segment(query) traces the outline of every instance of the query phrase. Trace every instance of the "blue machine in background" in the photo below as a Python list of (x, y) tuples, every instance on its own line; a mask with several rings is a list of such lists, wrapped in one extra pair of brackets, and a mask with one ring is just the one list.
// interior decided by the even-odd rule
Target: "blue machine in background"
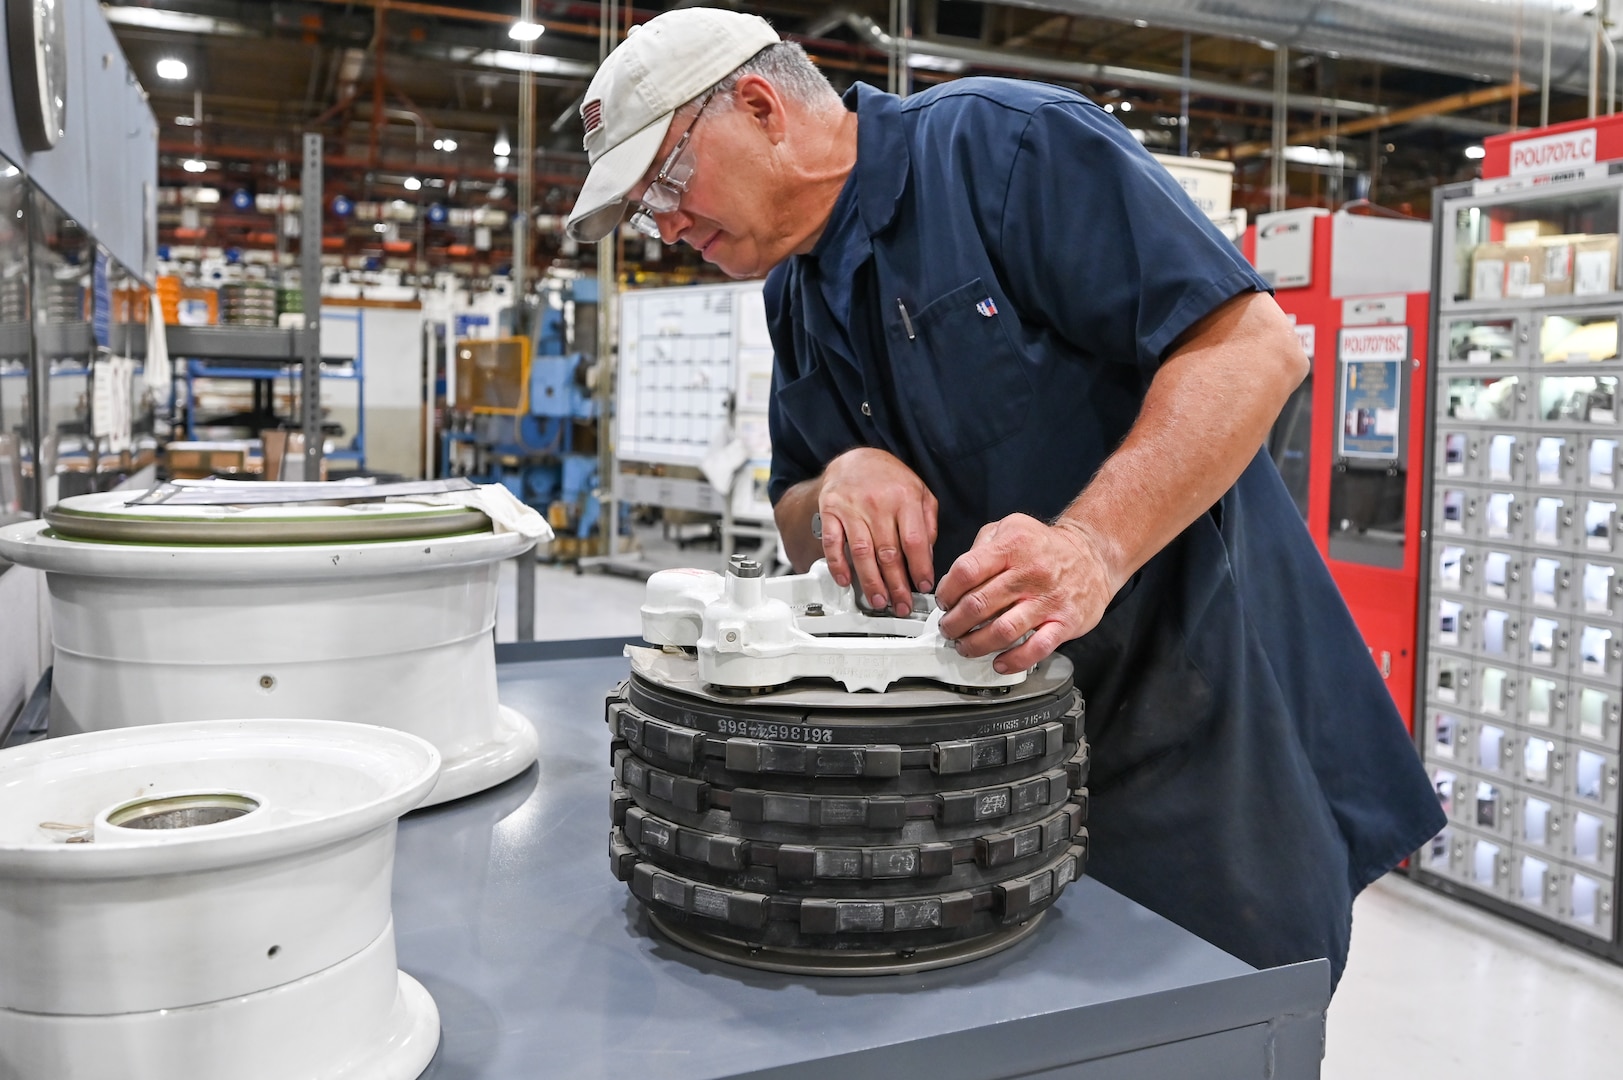
[[(570, 338), (565, 309), (542, 305), (531, 339), (532, 353), (528, 367), (523, 409), (516, 415), (476, 415), (453, 410), (442, 445), (442, 474), (467, 476), (479, 483), (500, 482), (521, 500), (546, 515), (558, 537), (573, 537), (578, 543), (558, 548), (565, 557), (579, 553), (579, 548), (599, 527), (597, 440), (599, 436), (598, 409), (588, 381), (594, 357), (579, 351), (567, 351)], [(572, 284), (577, 319), (588, 310), (595, 325), (596, 281), (583, 279)]]

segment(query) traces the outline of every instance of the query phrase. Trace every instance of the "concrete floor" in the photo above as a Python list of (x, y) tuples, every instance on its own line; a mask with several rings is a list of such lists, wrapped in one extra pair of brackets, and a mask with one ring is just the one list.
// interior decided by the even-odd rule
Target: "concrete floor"
[[(1329, 1011), (1325, 1080), (1415, 1080), (1611, 1077), (1623, 1067), (1623, 969), (1393, 875), (1371, 887), (1356, 903), (1350, 963)], [(641, 579), (543, 564), (537, 567), (537, 640), (640, 636)], [(498, 615), (498, 641), (513, 640), (513, 568), (508, 565)], [(691, 548), (680, 557), (684, 564), (720, 569), (719, 555)]]
[(1366, 891), (1355, 904), (1353, 939), (1348, 967), (1329, 1011), (1326, 1059), (1322, 1075), (1328, 1080), (1349, 1080), (1562, 1078), (1615, 1077), (1623, 1066), (1623, 969), (1392, 874)]

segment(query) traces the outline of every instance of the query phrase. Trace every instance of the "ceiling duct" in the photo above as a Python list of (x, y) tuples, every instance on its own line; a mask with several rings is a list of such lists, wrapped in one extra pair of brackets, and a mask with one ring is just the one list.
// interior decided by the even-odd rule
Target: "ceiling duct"
[(1520, 34), (1520, 76), (1525, 83), (1540, 83), (1545, 31), (1549, 26), (1551, 86), (1580, 94), (1588, 90), (1593, 18), (1550, 8), (1558, 0), (1535, 0), (1526, 4), (1493, 0), (1008, 0), (1016, 5), (1067, 14), (1282, 45), (1294, 52), (1337, 55), (1390, 65), (1509, 82), (1517, 69), (1517, 39)]
[[(1087, 62), (1045, 58), (1011, 50), (922, 38), (909, 41), (910, 66), (937, 67), (937, 62), (997, 69), (1080, 83), (1092, 83), (1171, 91), (1186, 90), (1197, 96), (1272, 106), (1279, 100), (1272, 89), (1180, 76), (1175, 74)], [(807, 30), (807, 37), (820, 37), (843, 22), (865, 42), (880, 51), (894, 49), (896, 40), (870, 17), (835, 8)], [(1372, 103), (1289, 92), (1285, 99), (1289, 109), (1335, 113), (1348, 118), (1371, 117), (1382, 110)], [(1445, 129), (1478, 139), (1508, 130), (1505, 125), (1450, 115), (1425, 115), (1406, 122)]]
[[(1047, 58), (1010, 50), (1000, 50), (933, 39), (913, 39), (908, 42), (911, 66), (926, 67), (933, 60), (996, 68), (1076, 82), (1093, 82), (1169, 91), (1187, 90), (1194, 95), (1271, 106), (1278, 100), (1271, 89), (1208, 80), (1187, 78), (1174, 74), (1088, 62)], [(1286, 98), (1289, 108), (1331, 112), (1353, 116), (1367, 116), (1379, 111), (1373, 104), (1313, 95), (1291, 93)], [(830, 19), (847, 24), (868, 44), (882, 52), (895, 48), (895, 39), (870, 17), (841, 10), (831, 15)], [(825, 24), (814, 24), (814, 29), (826, 33)]]

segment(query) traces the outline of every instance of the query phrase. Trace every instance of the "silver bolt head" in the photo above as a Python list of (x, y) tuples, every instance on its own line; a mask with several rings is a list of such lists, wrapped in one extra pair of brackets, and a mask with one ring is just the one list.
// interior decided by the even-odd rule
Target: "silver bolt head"
[(739, 555), (733, 555), (729, 561), (729, 572), (735, 576), (743, 578), (758, 578), (764, 576), (764, 571), (762, 566), (757, 560)]

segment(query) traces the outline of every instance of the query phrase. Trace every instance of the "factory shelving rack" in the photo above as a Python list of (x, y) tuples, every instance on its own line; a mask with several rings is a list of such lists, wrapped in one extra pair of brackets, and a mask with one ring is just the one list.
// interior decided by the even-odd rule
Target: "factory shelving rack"
[[(169, 353), (186, 359), (178, 374), (185, 382), (185, 437), (196, 438), (195, 381), (200, 378), (253, 380), (255, 388), (255, 408), (269, 413), (274, 381), (287, 378), (296, 401), (301, 395), (303, 357), (309, 354), (305, 336), (312, 331), (286, 329), (222, 326), (171, 326), (166, 329)], [(336, 460), (354, 461), (356, 468), (365, 468), (365, 402), (363, 321), (357, 316), (327, 314), (323, 318), (353, 318), (357, 325), (357, 348), (355, 357), (323, 357), (320, 362), (320, 379), (355, 381), (357, 389), (357, 421), (352, 445), (327, 455)]]
[[(298, 428), (305, 433), (304, 476), (319, 476), (323, 445), (320, 403), (321, 368), (319, 283), (323, 280), (320, 243), (310, 242), (300, 244), (299, 263), (300, 280), (307, 302), (302, 328), (276, 330), (234, 327), (191, 328), (169, 337), (168, 348), (171, 355), (212, 361), (209, 376), (242, 377), (265, 380), (264, 366), (268, 364), (278, 377), (286, 369), (290, 378), (298, 377)], [(323, 175), (323, 138), (318, 132), (306, 132), (302, 138), (300, 237), (322, 237)], [(364, 468), (364, 433), (361, 419), (353, 452), (360, 467)], [(359, 368), (361, 349), (357, 349), (353, 378), (364, 388)], [(196, 378), (189, 362), (181, 375), (188, 380)], [(364, 419), (364, 406), (358, 413)]]

